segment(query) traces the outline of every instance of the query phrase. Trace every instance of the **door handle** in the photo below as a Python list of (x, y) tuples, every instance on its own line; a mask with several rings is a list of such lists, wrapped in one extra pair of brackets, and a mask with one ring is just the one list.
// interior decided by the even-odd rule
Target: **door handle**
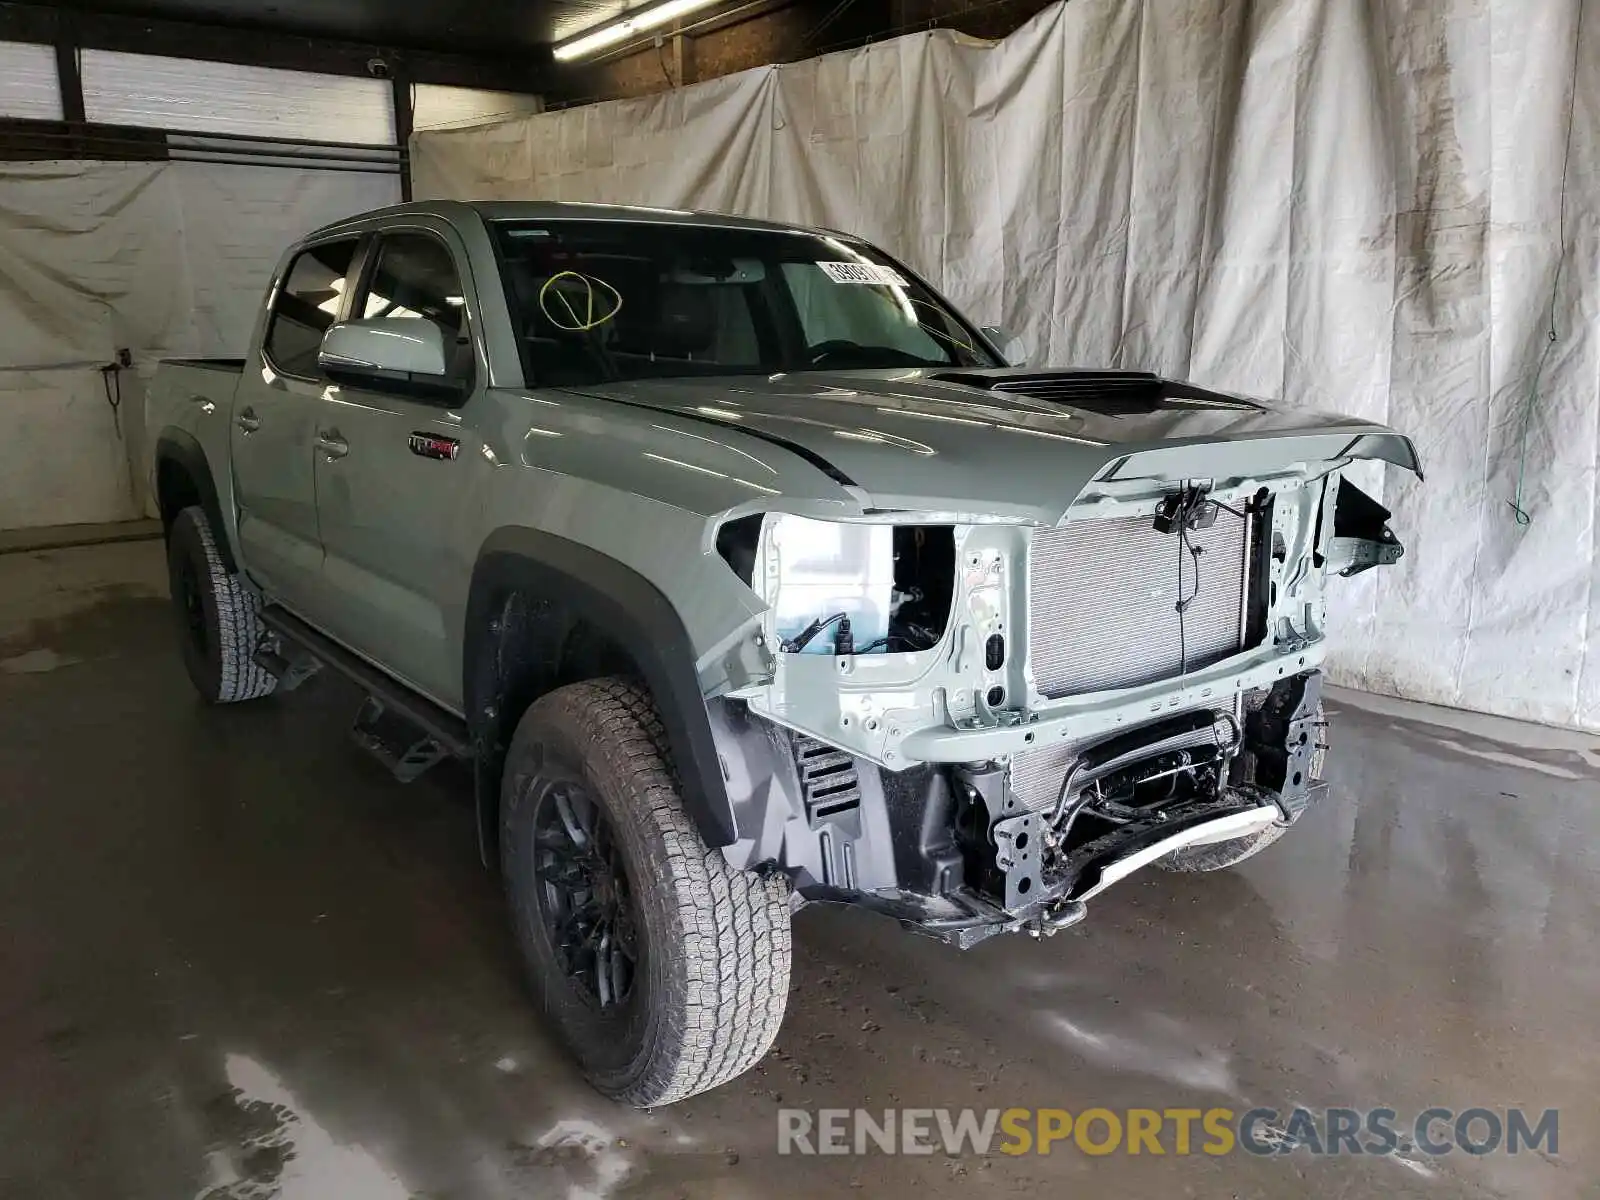
[(250, 433), (260, 429), (261, 421), (252, 408), (247, 407), (238, 414), (236, 422), (239, 428), (246, 433)]
[(337, 430), (319, 431), (316, 440), (316, 445), (331, 459), (341, 458), (349, 454), (349, 446), (347, 441), (341, 437)]

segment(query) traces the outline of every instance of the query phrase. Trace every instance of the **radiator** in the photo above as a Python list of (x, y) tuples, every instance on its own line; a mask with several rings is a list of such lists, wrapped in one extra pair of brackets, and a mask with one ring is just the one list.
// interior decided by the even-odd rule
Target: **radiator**
[[(1189, 544), (1203, 548), (1198, 563), (1198, 593), (1195, 558), (1182, 549), (1178, 535), (1155, 532), (1148, 516), (1075, 521), (1034, 535), (1030, 552), (1028, 647), (1036, 688), (1051, 699), (1104, 690), (1139, 686), (1205, 667), (1237, 653), (1241, 649), (1249, 542), (1248, 519), (1220, 510), (1212, 528), (1190, 532)], [(1196, 594), (1181, 620), (1176, 608), (1179, 598)]]

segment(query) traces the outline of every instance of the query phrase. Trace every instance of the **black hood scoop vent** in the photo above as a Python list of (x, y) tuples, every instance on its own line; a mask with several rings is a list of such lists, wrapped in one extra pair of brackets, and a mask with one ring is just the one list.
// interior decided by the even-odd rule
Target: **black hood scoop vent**
[(1169, 380), (1149, 372), (1090, 370), (1063, 370), (1039, 372), (996, 371), (951, 371), (930, 375), (930, 379), (1030, 398), (1108, 416), (1145, 415), (1169, 408), (1210, 408), (1254, 411), (1261, 407), (1242, 398), (1199, 388), (1186, 382)]

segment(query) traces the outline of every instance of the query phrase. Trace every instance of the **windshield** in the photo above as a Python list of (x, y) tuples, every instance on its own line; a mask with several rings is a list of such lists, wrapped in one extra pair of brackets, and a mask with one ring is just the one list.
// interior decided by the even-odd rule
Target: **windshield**
[(991, 367), (1001, 365), (973, 330), (945, 302), (876, 250), (854, 241), (807, 233), (562, 219), (549, 222), (496, 222), (505, 291), (520, 341), (526, 377), (531, 384), (573, 386), (636, 378), (911, 367)]

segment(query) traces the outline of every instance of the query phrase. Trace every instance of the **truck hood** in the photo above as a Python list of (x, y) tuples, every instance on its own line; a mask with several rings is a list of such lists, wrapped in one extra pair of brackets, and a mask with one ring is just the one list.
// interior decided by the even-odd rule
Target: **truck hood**
[(1022, 371), (897, 370), (637, 380), (570, 390), (734, 430), (788, 448), (851, 489), (868, 508), (1015, 518), (1057, 524), (1071, 504), (1094, 480), (1228, 481), (1303, 469), (1312, 472), (1353, 458), (1380, 459), (1422, 474), (1411, 441), (1380, 424), (1309, 410), (1288, 411), (1259, 400), (1219, 393), (1140, 372)]

